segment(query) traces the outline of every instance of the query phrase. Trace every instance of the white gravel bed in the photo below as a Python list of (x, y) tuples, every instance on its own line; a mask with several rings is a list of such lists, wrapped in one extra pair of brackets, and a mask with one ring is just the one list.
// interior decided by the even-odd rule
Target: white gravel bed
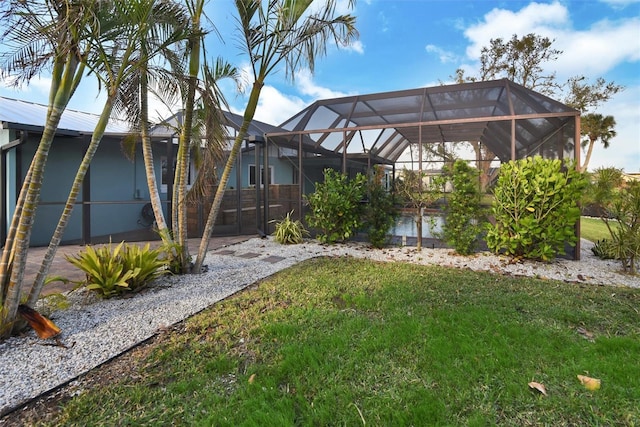
[(351, 256), (382, 261), (398, 261), (491, 271), (506, 274), (531, 276), (586, 284), (640, 287), (640, 278), (620, 274), (620, 262), (598, 260), (591, 254), (589, 241), (582, 241), (582, 258), (579, 262), (560, 259), (550, 263), (526, 262), (512, 263), (509, 258), (486, 253), (465, 257), (446, 249), (425, 249), (417, 253), (414, 247), (398, 247), (375, 250), (358, 243), (328, 246), (309, 241), (299, 245), (282, 246), (270, 238), (264, 239), (254, 238), (210, 253), (205, 262), (209, 271), (200, 275), (164, 277), (145, 290), (128, 298), (105, 300), (97, 299), (89, 291), (80, 290), (67, 294), (72, 307), (52, 313), (50, 317), (62, 329), (60, 340), (68, 349), (39, 339), (32, 332), (0, 342), (0, 415), (19, 405), (73, 379), (131, 348), (165, 328), (178, 322), (204, 309), (255, 282), (306, 259), (322, 256)]

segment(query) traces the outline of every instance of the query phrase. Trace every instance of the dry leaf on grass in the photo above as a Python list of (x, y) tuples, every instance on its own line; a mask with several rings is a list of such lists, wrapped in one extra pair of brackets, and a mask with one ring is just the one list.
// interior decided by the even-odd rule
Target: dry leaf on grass
[(255, 380), (256, 375), (255, 373), (251, 375), (248, 380), (249, 384), (253, 384)]
[(594, 333), (589, 331), (586, 329), (582, 327), (578, 327), (577, 330), (578, 333), (584, 338), (588, 340), (593, 341), (594, 337)]
[(593, 378), (586, 376), (581, 375), (577, 375), (577, 377), (587, 390), (593, 391), (599, 389), (601, 385), (601, 380), (599, 379)]
[(531, 381), (533, 382), (529, 382), (528, 385), (531, 389), (534, 389), (538, 391), (542, 394), (546, 396), (547, 394), (546, 389), (544, 385), (540, 383)]

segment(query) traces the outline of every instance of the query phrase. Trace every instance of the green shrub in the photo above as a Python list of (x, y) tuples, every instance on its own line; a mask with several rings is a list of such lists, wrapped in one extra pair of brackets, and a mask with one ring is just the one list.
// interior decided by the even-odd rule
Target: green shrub
[(364, 217), (364, 225), (367, 231), (368, 240), (374, 248), (382, 248), (388, 243), (389, 237), (388, 233), (390, 229), (394, 225), (399, 214), (398, 210), (395, 206), (395, 201), (393, 195), (386, 190), (382, 184), (384, 168), (374, 167), (374, 171), (368, 185), (368, 203), (365, 210)]
[(479, 171), (462, 160), (457, 160), (451, 168), (446, 169), (446, 173), (451, 182), (453, 188), (447, 199), (447, 205), (445, 209), (445, 221), (443, 227), (443, 239), (460, 254), (466, 255), (472, 253), (477, 247), (485, 227), (484, 220), (485, 216), (481, 206), (481, 195), (479, 185)]
[(303, 242), (305, 236), (309, 236), (309, 232), (305, 229), (303, 224), (298, 220), (292, 220), (291, 216), (294, 211), (290, 211), (283, 220), (275, 222), (275, 230), (273, 234), (274, 238), (278, 243), (285, 244), (298, 244)]
[(160, 258), (161, 250), (150, 250), (147, 244), (143, 249), (134, 245), (130, 246), (122, 242), (114, 247), (110, 244), (96, 249), (89, 245), (76, 256), (67, 256), (66, 259), (75, 266), (85, 272), (86, 276), (85, 285), (87, 289), (94, 291), (107, 298), (113, 297), (126, 292), (140, 289), (153, 279), (164, 273), (166, 262)]
[(190, 256), (185, 256), (185, 252), (183, 246), (174, 239), (170, 230), (165, 229), (157, 231), (162, 240), (162, 244), (160, 250), (165, 261), (168, 271), (173, 274), (180, 274), (191, 271), (192, 264), (193, 264)]
[(624, 270), (633, 274), (637, 273), (637, 265), (640, 259), (640, 182), (635, 181), (626, 184), (617, 194), (609, 210), (610, 217), (617, 221), (617, 227), (610, 227), (613, 242), (616, 248), (616, 253), (621, 261)]
[(572, 164), (537, 156), (503, 164), (494, 191), (494, 199), (491, 210), (496, 224), (489, 224), (486, 239), (488, 247), (495, 252), (503, 252), (509, 255), (547, 261), (564, 252), (566, 243), (574, 247), (576, 240), (574, 227), (580, 216), (578, 202), (586, 185), (586, 177), (574, 169)]
[(349, 180), (347, 176), (330, 169), (324, 169), (324, 183), (316, 183), (316, 192), (305, 196), (311, 211), (305, 216), (309, 226), (318, 230), (317, 238), (320, 242), (333, 243), (346, 240), (354, 236), (357, 231), (362, 225), (362, 219), (363, 207), (362, 200), (366, 192), (366, 176), (359, 174), (353, 179)]
[(595, 171), (594, 179), (589, 188), (590, 201), (596, 206), (611, 236), (610, 250), (615, 256), (614, 258), (620, 260), (625, 271), (635, 274), (637, 270), (637, 265), (640, 258), (640, 182), (636, 181), (625, 183), (622, 178), (622, 171), (615, 168), (603, 168)]

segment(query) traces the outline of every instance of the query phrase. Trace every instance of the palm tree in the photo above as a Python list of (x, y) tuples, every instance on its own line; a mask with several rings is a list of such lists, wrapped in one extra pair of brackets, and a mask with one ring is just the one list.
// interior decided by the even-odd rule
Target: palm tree
[(24, 272), (31, 231), (39, 198), (47, 157), (61, 117), (84, 73), (84, 62), (91, 48), (84, 40), (91, 34), (96, 34), (99, 28), (95, 13), (96, 5), (93, 1), (64, 2), (52, 0), (44, 0), (40, 2), (26, 2), (19, 0), (3, 1), (1, 18), (7, 28), (0, 37), (0, 41), (9, 47), (8, 53), (3, 54), (2, 75), (15, 75), (15, 84), (20, 85), (49, 67), (52, 71), (52, 82), (49, 94), (49, 106), (42, 136), (21, 190), (0, 263), (1, 304), (0, 315), (0, 337), (7, 337), (14, 327), (18, 306), (21, 298)]
[[(228, 107), (218, 84), (220, 80), (228, 78), (239, 81), (239, 74), (236, 68), (219, 58), (211, 67), (204, 55), (201, 69), (201, 79), (197, 79), (196, 94), (194, 100), (192, 124), (188, 139), (186, 154), (186, 164), (190, 163), (192, 157), (198, 172), (196, 179), (188, 193), (186, 189), (188, 167), (180, 171), (181, 181), (185, 188), (179, 195), (174, 191), (172, 223), (177, 229), (182, 223), (183, 231), (175, 235), (168, 230), (163, 215), (160, 222), (157, 212), (155, 217), (160, 236), (168, 247), (174, 248), (171, 265), (178, 271), (184, 273), (190, 272), (190, 259), (186, 242), (187, 234), (186, 223), (177, 219), (187, 217), (187, 203), (178, 203), (178, 197), (185, 197), (187, 201), (199, 201), (205, 195), (215, 179), (215, 166), (222, 161), (228, 135), (222, 112), (223, 106)], [(183, 76), (177, 69), (180, 64), (174, 64), (172, 73), (161, 73), (165, 78), (160, 81), (156, 80), (156, 85), (161, 83), (165, 88), (161, 91), (164, 95), (154, 92), (157, 96), (173, 98), (177, 92), (186, 93)], [(156, 199), (160, 210), (160, 198), (157, 188), (150, 140), (142, 132), (143, 148), (147, 178), (152, 199)], [(175, 129), (181, 136), (185, 131), (180, 124)], [(141, 129), (146, 128), (141, 124)]]
[[(326, 53), (326, 43), (331, 38), (339, 45), (347, 45), (357, 37), (354, 17), (350, 15), (335, 16), (336, 0), (323, 0), (315, 12), (311, 7), (313, 0), (272, 0), (265, 2), (258, 0), (235, 0), (243, 51), (248, 55), (253, 74), (253, 82), (241, 127), (234, 142), (220, 179), (205, 226), (193, 270), (200, 273), (208, 247), (209, 241), (230, 174), (250, 123), (254, 117), (261, 91), (267, 77), (284, 62), (287, 76), (293, 78), (296, 71), (306, 65), (313, 73), (316, 56)], [(350, 0), (349, 7), (353, 6), (354, 2)]]
[(192, 130), (196, 92), (199, 83), (198, 78), (200, 67), (200, 60), (203, 42), (206, 32), (203, 31), (201, 23), (204, 13), (205, 0), (186, 0), (185, 4), (190, 18), (190, 32), (185, 53), (187, 60), (185, 90), (183, 94), (183, 111), (174, 176), (174, 184), (172, 198), (172, 226), (175, 240), (181, 253), (179, 258), (183, 274), (190, 270), (187, 240), (187, 220), (186, 216), (187, 208), (186, 202), (188, 173), (189, 169), (190, 148), (192, 137)]
[(582, 172), (586, 171), (590, 160), (595, 143), (599, 140), (601, 141), (605, 149), (609, 147), (610, 140), (617, 135), (616, 131), (614, 129), (616, 123), (613, 116), (604, 116), (601, 114), (592, 113), (581, 116), (581, 134), (586, 137), (582, 142), (582, 147), (587, 149), (587, 153), (583, 165), (580, 167)]
[[(189, 35), (184, 53), (186, 72), (182, 72), (182, 65), (179, 65), (180, 71), (173, 70), (177, 81), (177, 89), (182, 97), (183, 110), (179, 127), (179, 138), (172, 198), (172, 216), (171, 220), (175, 245), (180, 251), (177, 261), (182, 273), (190, 273), (191, 267), (187, 241), (187, 203), (189, 194), (195, 194), (195, 191), (187, 193), (187, 180), (192, 153), (202, 160), (198, 163), (202, 166), (197, 183), (197, 189), (205, 184), (207, 171), (212, 169), (212, 165), (220, 159), (226, 141), (225, 126), (222, 119), (221, 106), (226, 103), (218, 86), (218, 80), (226, 78), (238, 79), (238, 70), (219, 58), (212, 67), (207, 62), (204, 41), (207, 32), (202, 28), (205, 0), (186, 0), (186, 6), (190, 19)], [(200, 153), (202, 148), (205, 148), (204, 154)]]
[(210, 188), (217, 183), (216, 168), (223, 160), (228, 143), (228, 133), (226, 119), (223, 113), (223, 108), (229, 110), (228, 105), (219, 85), (220, 81), (224, 79), (232, 79), (239, 87), (241, 78), (238, 70), (221, 58), (217, 58), (214, 64), (210, 65), (204, 55), (204, 62), (201, 69), (202, 73), (202, 80), (198, 88), (198, 98), (194, 111), (196, 115), (194, 120), (191, 150), (197, 159), (196, 166), (198, 172), (196, 179), (188, 193), (187, 200), (192, 201), (199, 201), (210, 194)]
[[(166, 46), (174, 44), (182, 33), (173, 31), (174, 25), (158, 25), (158, 18), (173, 20), (181, 10), (173, 3), (155, 0), (131, 0), (127, 2), (114, 2), (112, 7), (102, 9), (100, 38), (92, 41), (92, 54), (88, 59), (88, 64), (107, 92), (107, 98), (98, 122), (93, 132), (92, 137), (75, 177), (61, 216), (55, 230), (31, 290), (27, 304), (33, 307), (38, 299), (57, 249), (62, 239), (89, 166), (97, 150), (115, 106), (119, 106), (119, 101), (128, 98), (129, 94), (122, 91), (123, 85), (140, 67), (149, 62), (149, 57)], [(147, 48), (139, 50), (140, 40), (148, 36), (149, 27), (154, 27), (157, 40), (161, 40), (154, 51)], [(163, 32), (163, 36), (158, 38), (158, 32)]]
[[(147, 16), (139, 34), (138, 43), (140, 47), (141, 56), (133, 76), (121, 85), (121, 104), (131, 122), (133, 132), (125, 141), (126, 146), (133, 147), (140, 139), (142, 148), (146, 179), (158, 234), (166, 247), (174, 247), (174, 241), (164, 215), (157, 183), (153, 155), (151, 137), (149, 133), (150, 124), (149, 115), (149, 97), (150, 93), (169, 103), (179, 94), (182, 81), (186, 41), (190, 38), (190, 20), (186, 9), (176, 3), (160, 1), (156, 12)], [(170, 69), (165, 68), (166, 63)]]
[(157, 228), (162, 239), (169, 238), (168, 228), (161, 205), (159, 193), (155, 176), (151, 139), (149, 133), (149, 113), (148, 108), (149, 84), (164, 90), (174, 91), (176, 79), (172, 73), (160, 66), (153, 66), (150, 61), (154, 57), (148, 53), (154, 50), (161, 59), (160, 63), (167, 62), (180, 74), (184, 49), (184, 43), (189, 36), (189, 18), (187, 12), (180, 6), (173, 4), (172, 9), (156, 16), (150, 16), (146, 24), (147, 31), (142, 33), (139, 41), (145, 64), (138, 68), (136, 78), (131, 80), (134, 84), (129, 86), (130, 90), (123, 91), (123, 101), (129, 117), (132, 111), (142, 140), (143, 155), (147, 180)]

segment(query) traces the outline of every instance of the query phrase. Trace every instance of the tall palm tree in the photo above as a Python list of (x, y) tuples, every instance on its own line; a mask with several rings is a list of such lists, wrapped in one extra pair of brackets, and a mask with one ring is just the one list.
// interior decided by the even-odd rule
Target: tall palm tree
[[(243, 117), (243, 121), (226, 163), (208, 215), (193, 270), (200, 273), (208, 247), (209, 241), (230, 174), (250, 123), (254, 117), (261, 91), (268, 76), (284, 62), (287, 76), (292, 78), (297, 70), (306, 66), (313, 72), (316, 57), (325, 53), (327, 43), (331, 38), (338, 45), (347, 45), (357, 37), (354, 17), (348, 14), (336, 16), (336, 0), (323, 0), (315, 11), (311, 7), (313, 0), (270, 0), (266, 2), (258, 0), (235, 0), (236, 9), (243, 51), (248, 55), (253, 74), (253, 83)], [(350, 0), (349, 7), (353, 6), (354, 2)]]
[[(125, 102), (129, 94), (121, 92), (125, 83), (154, 55), (168, 45), (173, 45), (182, 35), (181, 29), (174, 31), (173, 19), (182, 11), (176, 4), (160, 0), (130, 0), (126, 2), (113, 2), (112, 7), (104, 7), (100, 16), (101, 28), (100, 38), (92, 41), (92, 53), (87, 61), (90, 68), (107, 92), (107, 99), (75, 177), (61, 216), (55, 230), (31, 290), (27, 304), (34, 306), (40, 294), (53, 259), (65, 231), (87, 171), (101, 141), (114, 108)], [(140, 40), (148, 38), (150, 32), (157, 42), (156, 46), (140, 48)], [(164, 18), (165, 22), (159, 21)]]
[(176, 158), (176, 166), (174, 174), (174, 184), (172, 198), (172, 226), (175, 240), (181, 252), (180, 259), (183, 273), (188, 273), (190, 269), (187, 239), (187, 203), (186, 199), (187, 193), (187, 180), (189, 168), (190, 148), (192, 137), (194, 106), (196, 98), (196, 91), (199, 83), (198, 78), (200, 70), (202, 46), (206, 32), (202, 29), (202, 21), (204, 14), (205, 0), (186, 0), (185, 4), (189, 14), (191, 23), (189, 38), (187, 44), (186, 55), (187, 59), (185, 91), (183, 95), (183, 114)]
[[(133, 132), (125, 142), (127, 146), (132, 147), (140, 140), (142, 148), (146, 179), (157, 230), (164, 244), (169, 247), (173, 245), (173, 239), (164, 215), (156, 177), (150, 131), (149, 106), (149, 94), (160, 96), (163, 101), (176, 98), (176, 92), (180, 92), (181, 78), (183, 71), (186, 41), (190, 38), (190, 20), (186, 9), (177, 3), (163, 1), (158, 3), (164, 9), (163, 13), (155, 13), (148, 16), (141, 29), (138, 40), (141, 56), (133, 76), (121, 85), (121, 104), (131, 122)], [(168, 63), (169, 69), (165, 68)]]
[(587, 149), (587, 152), (584, 163), (581, 167), (582, 172), (586, 171), (592, 154), (595, 143), (599, 140), (601, 141), (605, 149), (609, 147), (610, 140), (618, 134), (614, 129), (616, 122), (613, 116), (604, 116), (601, 114), (591, 113), (581, 116), (581, 134), (585, 137), (582, 142), (582, 147)]
[[(225, 78), (238, 79), (238, 70), (219, 58), (212, 67), (207, 63), (204, 39), (207, 33), (203, 28), (205, 0), (186, 0), (185, 4), (190, 18), (190, 27), (185, 55), (186, 63), (184, 79), (179, 86), (182, 95), (183, 111), (180, 129), (172, 198), (172, 225), (174, 241), (181, 252), (177, 260), (183, 274), (191, 272), (191, 265), (187, 242), (187, 205), (188, 197), (187, 184), (191, 154), (200, 154), (203, 138), (206, 142), (203, 160), (204, 168), (201, 172), (209, 170), (214, 162), (218, 161), (226, 139), (225, 128), (221, 114), (221, 106), (226, 103), (218, 86), (218, 81)], [(201, 178), (198, 183), (202, 184), (205, 173), (200, 173)]]
[(82, 0), (71, 2), (48, 0), (29, 2), (18, 0), (6, 0), (1, 7), (1, 19), (6, 29), (0, 37), (0, 42), (10, 48), (2, 57), (2, 75), (15, 75), (15, 84), (27, 82), (43, 70), (50, 67), (52, 75), (47, 116), (41, 139), (22, 187), (0, 262), (1, 306), (0, 313), (0, 337), (6, 337), (11, 333), (16, 319), (17, 308), (21, 299), (24, 273), (31, 231), (39, 198), (46, 161), (61, 117), (84, 73), (84, 62), (90, 51), (90, 47), (84, 40), (99, 31), (98, 20), (95, 15), (96, 5), (94, 1)]

